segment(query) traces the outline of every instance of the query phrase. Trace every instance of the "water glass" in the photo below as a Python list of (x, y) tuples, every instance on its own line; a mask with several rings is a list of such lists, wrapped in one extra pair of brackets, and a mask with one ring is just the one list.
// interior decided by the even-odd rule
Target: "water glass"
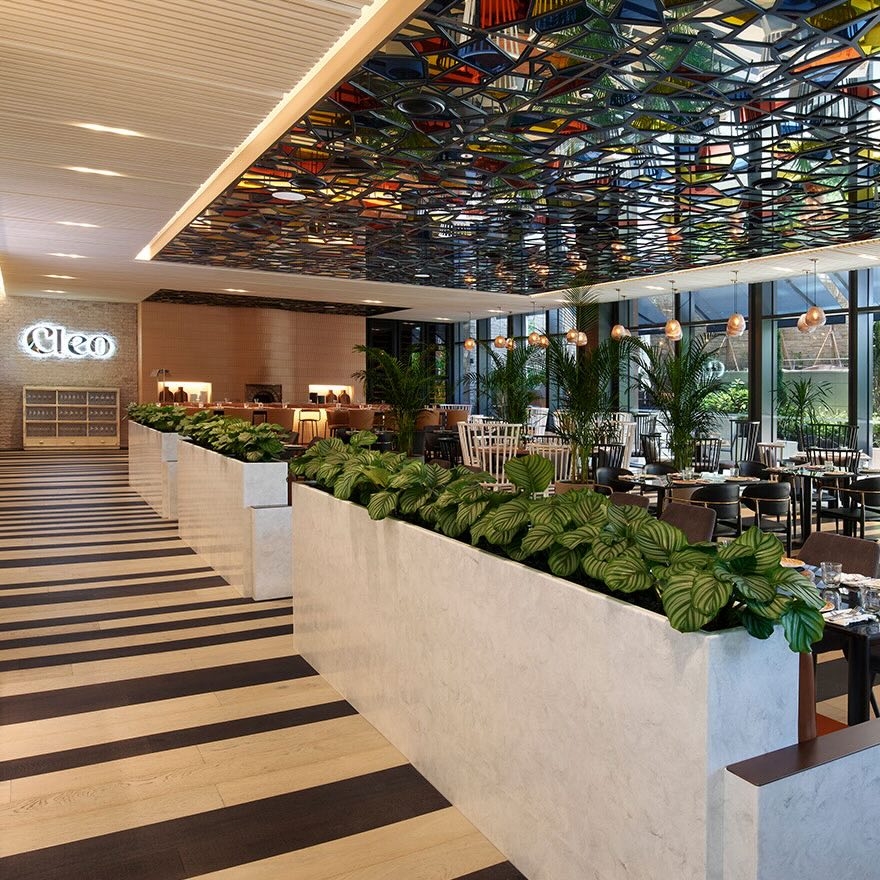
[(831, 605), (832, 610), (839, 610), (841, 605), (841, 598), (838, 590), (830, 589), (824, 589), (820, 595), (824, 602)]
[(838, 589), (841, 583), (842, 569), (842, 563), (836, 562), (831, 562), (823, 561), (820, 565), (821, 578), (827, 588), (834, 589)]
[(695, 472), (693, 466), (691, 466), (681, 468), (681, 475), (683, 479), (688, 480), (693, 480)]

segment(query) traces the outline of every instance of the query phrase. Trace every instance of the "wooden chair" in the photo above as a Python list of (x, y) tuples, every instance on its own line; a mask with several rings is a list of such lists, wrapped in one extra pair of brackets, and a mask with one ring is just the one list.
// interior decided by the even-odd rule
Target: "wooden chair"
[(710, 472), (714, 473), (718, 472), (720, 464), (721, 439), (716, 437), (699, 437), (694, 441), (693, 465), (695, 472)]
[(633, 494), (626, 492), (612, 492), (609, 497), (609, 501), (612, 505), (619, 506), (631, 506), (640, 507), (647, 510), (649, 506), (649, 498), (643, 495)]
[(713, 510), (716, 515), (716, 532), (719, 525), (723, 525), (732, 530), (735, 535), (740, 535), (742, 531), (742, 523), (739, 488), (735, 483), (721, 483), (717, 485), (702, 486), (693, 491), (689, 499), (689, 503), (706, 507)]
[[(748, 485), (744, 488), (740, 499), (743, 507), (754, 512), (754, 524), (764, 531), (784, 534), (785, 538), (786, 554), (790, 556), (792, 552), (792, 518), (791, 487), (789, 483), (763, 481), (757, 484)], [(776, 527), (767, 524), (765, 518), (773, 517)]]
[(451, 430), (455, 430), (458, 424), (463, 422), (467, 422), (471, 414), (471, 406), (453, 409), (444, 408), (445, 422), (447, 429)]
[(289, 434), (294, 433), (294, 422), (295, 410), (278, 407), (267, 407), (266, 412), (266, 421), (269, 423), (279, 425)]
[(348, 417), (348, 423), (353, 431), (366, 430), (372, 430), (376, 419), (376, 411), (371, 408), (352, 408), (347, 411)]
[(689, 543), (698, 543), (712, 540), (716, 523), (716, 512), (711, 509), (676, 501), (667, 505), (659, 519), (679, 529), (685, 534)]

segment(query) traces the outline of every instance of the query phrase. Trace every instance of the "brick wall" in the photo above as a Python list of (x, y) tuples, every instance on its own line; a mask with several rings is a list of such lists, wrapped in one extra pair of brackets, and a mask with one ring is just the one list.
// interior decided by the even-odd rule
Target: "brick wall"
[[(92, 302), (26, 297), (8, 297), (0, 300), (0, 449), (20, 448), (22, 444), (22, 385), (102, 386), (120, 388), (120, 401), (123, 411), (127, 403), (137, 399), (137, 306), (132, 304)], [(70, 329), (95, 332), (105, 331), (116, 337), (118, 348), (115, 357), (105, 361), (85, 359), (81, 360), (36, 359), (24, 353), (18, 345), (22, 329), (41, 321), (62, 325)], [(123, 419), (123, 443), (126, 438)]]
[(363, 367), (363, 356), (352, 352), (354, 345), (365, 343), (366, 322), (363, 318), (294, 312), (272, 309), (221, 307), (144, 302), (139, 305), (140, 325), (140, 389), (142, 401), (156, 401), (158, 393), (156, 380), (148, 375), (151, 371), (162, 368), (170, 370), (168, 385), (174, 389), (176, 381), (211, 381), (214, 400), (242, 400), (246, 383), (282, 384), (283, 400), (297, 404), (308, 400), (308, 384), (325, 384), (329, 386), (355, 385), (355, 401), (363, 401), (360, 389), (350, 375)]

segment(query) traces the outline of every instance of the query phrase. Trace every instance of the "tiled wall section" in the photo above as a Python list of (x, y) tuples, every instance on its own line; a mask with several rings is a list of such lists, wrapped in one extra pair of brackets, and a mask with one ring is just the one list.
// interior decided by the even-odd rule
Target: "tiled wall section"
[[(123, 413), (127, 403), (137, 399), (137, 307), (132, 304), (60, 300), (45, 298), (8, 296), (0, 301), (0, 449), (20, 448), (22, 444), (22, 421), (21, 390), (23, 385), (49, 385), (119, 387), (121, 394), (120, 401)], [(19, 349), (19, 338), (22, 330), (32, 324), (43, 321), (62, 325), (72, 330), (105, 331), (115, 336), (119, 347), (116, 354), (111, 360), (38, 360), (27, 355)], [(124, 418), (122, 440), (126, 442)]]
[(157, 381), (148, 374), (159, 367), (170, 370), (169, 384), (173, 389), (175, 381), (211, 381), (214, 400), (242, 400), (246, 383), (281, 384), (284, 401), (299, 403), (307, 400), (308, 384), (355, 385), (355, 401), (363, 401), (359, 388), (350, 375), (363, 367), (363, 356), (352, 352), (353, 346), (365, 342), (365, 318), (291, 312), (273, 309), (214, 307), (160, 303), (140, 303), (141, 358), (140, 362), (141, 400), (157, 400)]

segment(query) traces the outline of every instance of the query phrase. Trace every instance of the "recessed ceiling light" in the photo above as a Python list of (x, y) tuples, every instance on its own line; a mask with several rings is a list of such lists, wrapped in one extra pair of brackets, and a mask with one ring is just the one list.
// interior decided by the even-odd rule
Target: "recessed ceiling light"
[(366, 299), (361, 302), (368, 304), (381, 304), (384, 302), (382, 301), (371, 299)]
[(58, 274), (47, 274), (42, 277), (57, 279), (70, 280), (74, 280), (75, 276), (62, 275)]
[(503, 309), (488, 309), (487, 311), (490, 313), (503, 313)]
[(306, 199), (306, 195), (300, 192), (289, 190), (283, 190), (271, 193), (275, 199), (287, 201), (301, 201)]
[(69, 221), (56, 221), (57, 225), (62, 225), (75, 227), (92, 228), (100, 228), (98, 225), (89, 223)]
[(658, 286), (647, 285), (645, 289), (659, 291), (665, 290), (665, 288)]
[(243, 293), (248, 292), (246, 289), (230, 288), (223, 289), (227, 292), (236, 293)]
[(430, 278), (430, 275), (427, 273), (415, 273), (414, 276), (416, 278), (425, 279)]
[(51, 252), (47, 255), (58, 257), (61, 257), (75, 259), (81, 259), (86, 256), (72, 253)]
[(858, 256), (864, 259), (872, 260), (876, 260), (880, 259), (876, 256), (867, 254), (859, 254)]
[(448, 321), (452, 319), (450, 319), (446, 317), (435, 317), (434, 320), (439, 321)]
[(784, 267), (772, 266), (768, 268), (770, 268), (775, 271), (783, 272), (787, 272), (792, 270), (791, 269)]
[(121, 177), (126, 175), (114, 171), (103, 169), (98, 169), (82, 166), (62, 166), (67, 170), (68, 170), (80, 173), (114, 177)]
[(112, 127), (94, 123), (71, 123), (77, 127), (97, 132), (115, 134), (120, 136), (135, 137), (147, 137), (142, 133), (124, 128)]
[(65, 290), (55, 289), (44, 289), (43, 292), (54, 294), (63, 294), (67, 292)]

